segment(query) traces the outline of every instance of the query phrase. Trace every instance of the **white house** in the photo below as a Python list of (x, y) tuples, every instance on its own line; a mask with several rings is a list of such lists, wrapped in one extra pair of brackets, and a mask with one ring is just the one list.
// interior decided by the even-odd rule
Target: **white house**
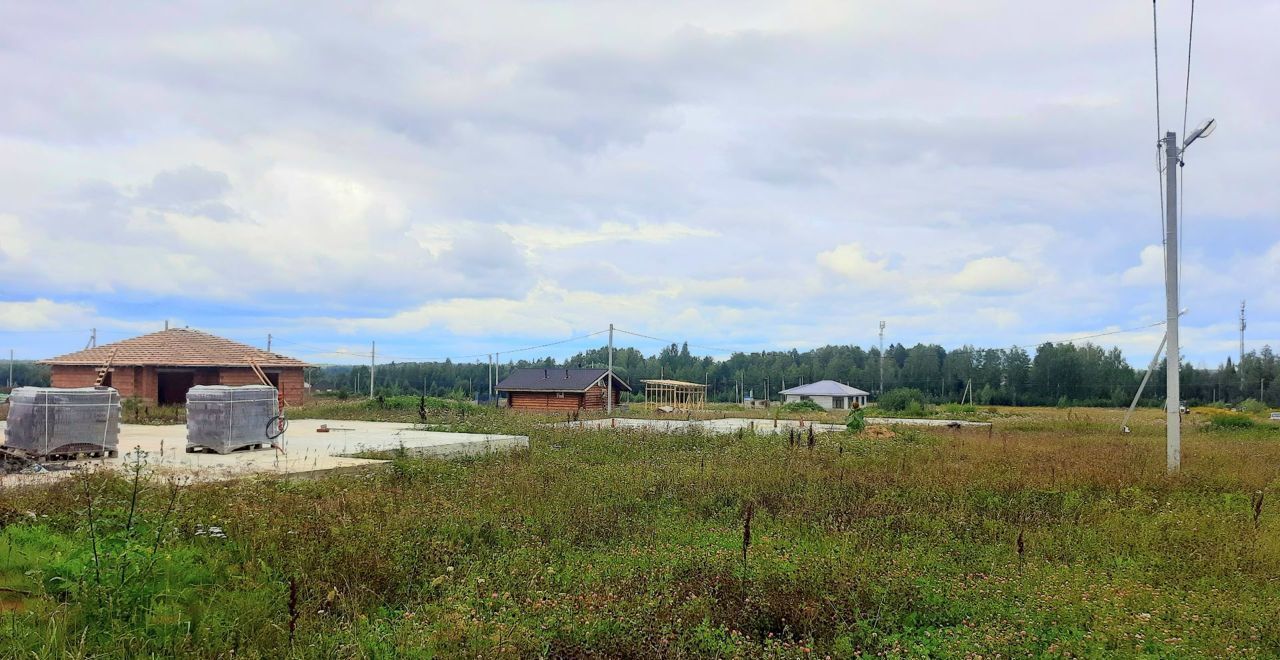
[(811, 401), (828, 410), (836, 410), (849, 409), (855, 404), (859, 406), (866, 406), (869, 392), (830, 380), (824, 380), (808, 384), (780, 391), (784, 403), (803, 401)]

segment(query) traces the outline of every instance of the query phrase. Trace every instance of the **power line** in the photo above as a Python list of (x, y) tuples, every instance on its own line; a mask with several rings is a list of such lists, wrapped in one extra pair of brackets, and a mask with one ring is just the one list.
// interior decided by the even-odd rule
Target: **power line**
[[(655, 337), (634, 332), (618, 328), (615, 328), (616, 331), (630, 335), (651, 340), (669, 344), (680, 344), (680, 341)], [(743, 350), (701, 345), (690, 344), (687, 342), (683, 342), (691, 348), (696, 348), (732, 354), (735, 353), (747, 353), (748, 351)]]
[[(1162, 128), (1161, 111), (1158, 36), (1158, 27), (1157, 0), (1152, 0), (1154, 65), (1155, 75), (1155, 102), (1157, 133), (1157, 168), (1160, 196), (1160, 210), (1161, 234), (1163, 238), (1166, 231), (1165, 222), (1165, 201), (1163, 171), (1161, 154), (1162, 144), (1160, 140)], [(1165, 249), (1169, 248), (1166, 244)], [(1164, 241), (1162, 237), (1162, 246)]]
[(508, 354), (531, 351), (581, 340), (607, 333), (607, 329), (579, 336), (532, 346), (481, 353), (473, 355), (455, 356), (416, 357), (394, 356), (385, 356), (394, 360), (401, 361), (436, 362), (447, 360), (453, 361), (485, 357), (492, 353)]
[[(1191, 0), (1188, 34), (1187, 58), (1184, 93), (1184, 107), (1182, 127), (1182, 135), (1185, 140), (1187, 134), (1187, 124), (1189, 104), (1190, 73), (1191, 71), (1195, 8), (1195, 0)], [(1182, 263), (1183, 245), (1185, 238), (1185, 225), (1183, 221), (1185, 212), (1184, 196), (1185, 192), (1184, 175), (1184, 164), (1181, 154), (1179, 158), (1178, 183), (1178, 227), (1179, 231), (1178, 262), (1179, 284), (1181, 283), (1181, 275), (1180, 271)]]

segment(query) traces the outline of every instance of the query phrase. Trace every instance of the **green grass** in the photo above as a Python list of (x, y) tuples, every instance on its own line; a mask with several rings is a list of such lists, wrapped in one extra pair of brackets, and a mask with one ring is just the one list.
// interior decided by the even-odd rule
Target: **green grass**
[[(469, 460), (396, 459), (386, 470), (307, 481), (246, 480), (172, 488), (158, 477), (140, 482), (135, 522), (128, 527), (134, 485), (126, 477), (75, 479), (40, 489), (0, 491), (0, 585), (24, 591), (22, 607), (0, 615), (0, 656), (390, 657), (475, 656), (751, 657), (1035, 655), (1159, 656), (1280, 655), (1280, 434), (1266, 428), (1211, 430), (1187, 425), (1182, 474), (1166, 476), (1159, 413), (1140, 413), (1129, 436), (1117, 434), (1118, 411), (1042, 409), (999, 421), (993, 430), (900, 431), (892, 437), (844, 433), (819, 436), (816, 448), (788, 448), (784, 437), (541, 428), (535, 418), (471, 409), (455, 424), (529, 432), (530, 450)], [(753, 509), (750, 546), (743, 560), (743, 513)], [(1261, 491), (1265, 503), (1255, 520), (1253, 504)]]

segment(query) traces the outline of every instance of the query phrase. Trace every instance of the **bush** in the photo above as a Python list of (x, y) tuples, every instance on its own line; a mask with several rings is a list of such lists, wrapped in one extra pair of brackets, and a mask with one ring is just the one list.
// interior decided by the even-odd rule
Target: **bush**
[(1269, 410), (1269, 406), (1252, 398), (1248, 398), (1239, 405), (1239, 410), (1244, 413), (1257, 415), (1267, 413)]
[(865, 429), (866, 424), (864, 410), (856, 409), (850, 412), (846, 419), (846, 427), (851, 432), (859, 432)]
[(1251, 428), (1255, 426), (1255, 421), (1251, 418), (1245, 415), (1229, 413), (1224, 413), (1212, 415), (1209, 420), (1209, 428), (1223, 430)]
[(784, 404), (780, 409), (785, 412), (824, 412), (825, 409), (813, 401), (800, 401)]
[(926, 399), (924, 393), (914, 388), (896, 388), (880, 396), (878, 402), (879, 408), (889, 411), (906, 411), (913, 408), (918, 411), (922, 410)]
[(965, 404), (949, 403), (942, 406), (943, 411), (950, 414), (960, 414), (977, 413), (977, 406), (974, 404)]

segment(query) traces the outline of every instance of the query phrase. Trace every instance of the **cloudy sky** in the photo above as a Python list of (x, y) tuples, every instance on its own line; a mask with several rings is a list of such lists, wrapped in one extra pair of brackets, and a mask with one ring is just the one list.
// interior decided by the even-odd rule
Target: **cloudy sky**
[[(273, 332), (278, 350), (318, 362), (339, 362), (375, 341), (386, 358), (461, 356), (572, 338), (615, 325), (655, 337), (687, 340), (707, 353), (874, 342), (882, 318), (890, 341), (1007, 346), (1150, 325), (1164, 318), (1150, 1), (732, 2), (695, 3), (533, 2), (407, 3), (3, 3), (0, 14), (0, 345), (30, 359), (80, 349), (94, 326), (103, 342), (161, 328), (166, 320), (260, 345)], [(1249, 346), (1280, 345), (1280, 87), (1271, 82), (1280, 63), (1280, 1), (1202, 2), (1196, 17), (1188, 122), (1216, 116), (1219, 130), (1188, 152), (1185, 177), (1184, 349), (1193, 362), (1214, 364), (1235, 351), (1238, 302), (1249, 299)], [(1160, 0), (1162, 127), (1181, 131), (1189, 2)], [(1145, 364), (1162, 328), (1103, 337)], [(532, 353), (564, 355), (601, 341), (600, 336)], [(656, 352), (655, 342), (629, 337), (621, 342)]]

